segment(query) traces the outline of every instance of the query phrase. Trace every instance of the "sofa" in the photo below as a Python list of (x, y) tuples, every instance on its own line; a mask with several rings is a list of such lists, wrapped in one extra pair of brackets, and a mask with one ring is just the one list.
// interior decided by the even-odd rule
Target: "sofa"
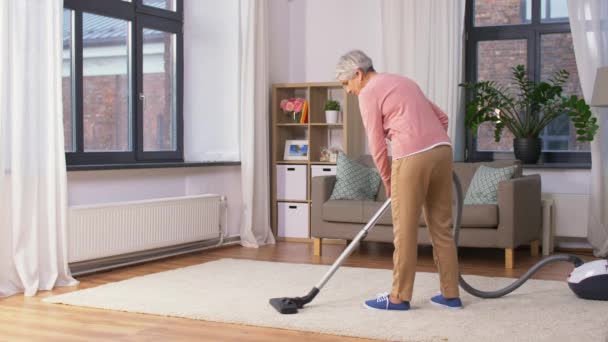
[[(516, 169), (512, 179), (498, 183), (497, 204), (464, 205), (459, 240), (459, 247), (498, 248), (505, 250), (505, 268), (514, 268), (514, 249), (523, 245), (529, 245), (533, 256), (538, 256), (539, 242), (541, 234), (542, 207), (541, 200), (541, 180), (539, 175), (531, 175), (523, 176), (521, 162), (517, 160), (498, 160), (500, 161), (468, 163), (455, 161), (454, 169), (461, 182), (464, 197), (476, 171), (480, 165), (497, 168), (515, 165)], [(382, 184), (374, 200), (329, 200), (337, 177), (336, 175), (312, 177), (311, 194), (311, 236), (314, 242), (314, 255), (321, 255), (323, 239), (335, 239), (352, 240), (377, 211), (386, 199), (385, 190)], [(367, 235), (364, 241), (393, 242), (392, 216), (389, 208)], [(418, 245), (431, 245), (422, 214), (418, 229)], [(373, 160), (368, 154), (359, 158), (359, 162), (368, 166), (373, 166)], [(454, 190), (454, 211), (456, 206)]]

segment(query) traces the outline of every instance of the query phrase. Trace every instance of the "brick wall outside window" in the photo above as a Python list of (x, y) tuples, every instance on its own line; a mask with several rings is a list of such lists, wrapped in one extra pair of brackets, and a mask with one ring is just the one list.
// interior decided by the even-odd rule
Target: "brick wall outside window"
[[(505, 85), (513, 85), (511, 68), (518, 64), (527, 64), (527, 48), (525, 40), (504, 40), (502, 41), (487, 41), (479, 42), (477, 74), (479, 80), (493, 80)], [(564, 87), (564, 94), (582, 96), (578, 75), (571, 34), (567, 33), (553, 33), (541, 36), (541, 79), (547, 80), (552, 73), (560, 69), (566, 69), (570, 74), (569, 81)], [(479, 26), (515, 24), (523, 23), (522, 12), (522, 0), (484, 0), (475, 2), (475, 23)], [(477, 142), (478, 150), (511, 151), (513, 135), (506, 129), (504, 131), (500, 142), (495, 143), (493, 125), (488, 122), (479, 127)], [(566, 145), (561, 148), (573, 151), (589, 151), (590, 147), (588, 142), (582, 143), (576, 141), (575, 129), (565, 115), (563, 119), (554, 121), (549, 129), (549, 135), (561, 135), (565, 132), (570, 132)]]
[[(96, 109), (84, 113), (84, 144), (88, 150), (109, 151), (123, 151), (128, 150), (128, 136), (124, 134), (128, 131), (129, 124), (127, 115), (120, 115), (128, 109), (128, 83), (125, 75), (87, 76), (87, 91), (84, 95), (85, 108), (92, 108)], [(170, 130), (165, 128), (172, 123), (169, 103), (166, 103), (167, 81), (164, 73), (145, 74), (146, 80), (146, 112), (155, 111), (157, 115), (146, 115), (146, 121), (144, 134), (148, 136), (146, 150), (155, 150), (161, 148), (168, 149), (171, 145), (171, 139)], [(65, 146), (72, 146), (72, 128), (70, 117), (70, 108), (64, 105), (64, 126)], [(70, 78), (63, 78), (63, 102), (70, 102)], [(159, 126), (165, 127), (160, 133)]]

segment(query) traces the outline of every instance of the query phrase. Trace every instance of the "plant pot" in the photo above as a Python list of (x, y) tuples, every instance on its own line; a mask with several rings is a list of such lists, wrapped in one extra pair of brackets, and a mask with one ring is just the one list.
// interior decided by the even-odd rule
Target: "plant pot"
[(326, 123), (337, 123), (338, 121), (338, 119), (339, 111), (325, 111), (326, 121)]
[(514, 138), (513, 142), (514, 152), (516, 159), (521, 160), (525, 164), (533, 164), (537, 163), (541, 153), (542, 141), (540, 138)]
[(300, 112), (292, 112), (290, 115), (290, 120), (294, 123), (300, 123), (302, 113)]

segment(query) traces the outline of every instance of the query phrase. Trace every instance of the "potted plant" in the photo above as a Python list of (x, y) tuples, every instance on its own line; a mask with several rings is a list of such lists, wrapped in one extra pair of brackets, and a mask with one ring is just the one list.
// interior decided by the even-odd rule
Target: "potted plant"
[(472, 99), (466, 106), (465, 124), (476, 136), (479, 125), (485, 122), (493, 122), (495, 126), (494, 136), (496, 142), (500, 141), (502, 131), (505, 127), (514, 135), (513, 147), (516, 158), (525, 163), (536, 163), (540, 155), (542, 142), (539, 137), (545, 127), (561, 115), (566, 114), (576, 129), (577, 141), (592, 141), (598, 129), (597, 120), (593, 117), (589, 107), (582, 98), (573, 95), (568, 97), (563, 95), (562, 85), (568, 80), (569, 73), (565, 70), (556, 71), (548, 81), (536, 83), (528, 79), (524, 65), (518, 65), (512, 69), (514, 81), (516, 85), (516, 92), (510, 92), (508, 87), (500, 85), (493, 81), (484, 81), (473, 84), (465, 83), (459, 85), (472, 92)]
[(340, 105), (338, 101), (332, 100), (328, 100), (326, 103), (324, 108), (326, 117), (326, 123), (337, 123), (338, 121), (338, 117), (340, 109)]
[(280, 103), (280, 107), (283, 111), (289, 118), (289, 121), (296, 123), (300, 122), (303, 106), (305, 102), (305, 98), (295, 98), (283, 99)]

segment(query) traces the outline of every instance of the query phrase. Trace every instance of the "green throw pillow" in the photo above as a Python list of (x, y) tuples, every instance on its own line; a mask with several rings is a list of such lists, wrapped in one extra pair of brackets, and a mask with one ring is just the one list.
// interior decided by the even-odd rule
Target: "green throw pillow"
[(498, 183), (502, 181), (511, 179), (516, 170), (516, 166), (512, 166), (503, 168), (493, 168), (482, 165), (477, 170), (474, 175), (465, 197), (464, 204), (497, 204)]
[(372, 167), (368, 167), (350, 159), (340, 151), (337, 158), (336, 182), (330, 197), (331, 200), (374, 200), (380, 187), (381, 178), (378, 171)]

